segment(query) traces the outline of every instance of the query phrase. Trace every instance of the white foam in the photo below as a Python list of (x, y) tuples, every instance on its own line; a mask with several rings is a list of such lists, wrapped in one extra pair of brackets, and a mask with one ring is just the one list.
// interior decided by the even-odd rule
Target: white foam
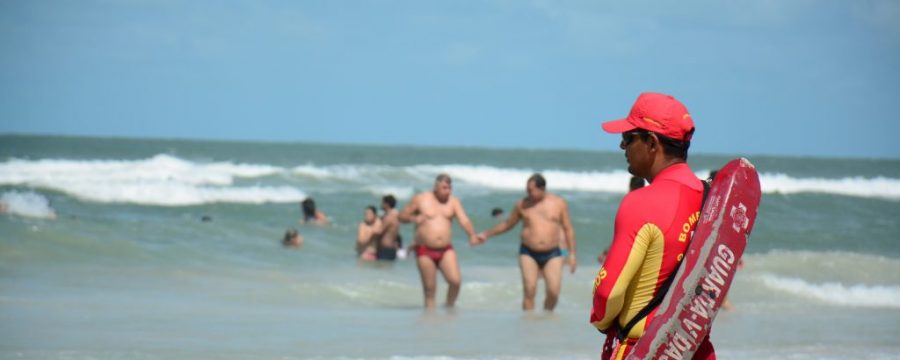
[[(880, 177), (871, 178), (851, 177), (830, 179), (822, 178), (796, 178), (781, 174), (761, 173), (760, 178), (763, 193), (782, 193), (786, 194), (805, 193), (822, 193), (839, 195), (900, 200), (900, 179)], [(442, 171), (461, 181), (493, 189), (523, 191), (528, 177), (538, 171), (534, 169), (500, 168), (488, 166), (467, 165), (421, 165), (410, 167), (409, 171), (425, 178), (431, 178)], [(631, 176), (627, 171), (621, 170), (603, 172), (591, 171), (569, 171), (549, 169), (540, 171), (547, 180), (549, 190), (623, 193), (627, 191), (627, 185)], [(698, 178), (705, 178), (707, 172), (697, 173)]]
[(882, 177), (867, 178), (861, 177), (847, 177), (835, 179), (815, 178), (795, 178), (781, 173), (762, 173), (760, 177), (762, 192), (767, 193), (782, 193), (786, 194), (803, 193), (824, 193), (851, 196), (900, 200), (900, 179), (894, 179)]
[(764, 274), (759, 277), (765, 286), (797, 296), (813, 299), (826, 303), (834, 305), (854, 307), (877, 307), (900, 308), (900, 286), (886, 285), (869, 285), (857, 284), (847, 285), (836, 282), (814, 283), (808, 282), (802, 279), (789, 277), (782, 277), (770, 274)]
[(113, 182), (168, 181), (190, 184), (230, 185), (236, 177), (258, 177), (274, 174), (283, 170), (273, 166), (223, 163), (200, 164), (161, 154), (145, 160), (67, 160), (46, 159), (33, 161), (14, 159), (0, 165), (0, 184), (22, 184), (27, 182), (52, 183), (62, 180), (71, 181), (88, 181), (100, 178)]
[[(533, 169), (501, 168), (488, 166), (468, 165), (419, 165), (411, 168), (412, 172), (417, 173), (424, 177), (431, 178), (442, 172), (446, 173), (456, 180), (493, 189), (502, 190), (524, 191), (527, 179), (537, 171)], [(569, 191), (610, 192), (626, 192), (631, 175), (623, 170), (608, 172), (585, 172), (554, 170), (542, 170), (541, 172), (547, 180), (547, 189)]]
[(223, 202), (256, 204), (270, 202), (292, 202), (301, 201), (306, 198), (306, 194), (299, 190), (287, 186), (275, 187), (224, 187), (200, 186), (167, 182), (146, 182), (139, 184), (111, 184), (107, 187), (99, 187), (93, 184), (70, 184), (65, 187), (67, 191), (80, 198), (91, 201), (110, 203), (129, 203), (165, 206), (184, 206)]
[(158, 155), (149, 159), (139, 160), (60, 160), (50, 159), (31, 161), (16, 159), (0, 164), (0, 185), (23, 185), (60, 191), (87, 201), (114, 203), (129, 203), (171, 206), (194, 205), (217, 202), (259, 203), (268, 202), (290, 202), (302, 200), (307, 196), (300, 190), (285, 186), (277, 187), (256, 186), (248, 187), (231, 186), (236, 178), (252, 178), (270, 175), (285, 171), (280, 168), (267, 165), (237, 164), (222, 162), (204, 164), (187, 161), (167, 155)]
[(383, 196), (388, 194), (393, 195), (396, 199), (401, 200), (409, 200), (414, 194), (414, 188), (410, 187), (388, 186), (370, 186), (366, 188), (369, 192), (379, 198)]
[[(423, 187), (422, 181), (427, 185), (438, 173), (448, 173), (456, 182), (492, 190), (511, 191), (524, 191), (526, 181), (533, 173), (540, 172), (547, 178), (548, 189), (555, 191), (626, 193), (630, 175), (626, 170), (605, 171), (570, 171), (553, 169), (507, 168), (481, 165), (448, 164), (444, 165), (425, 164), (401, 167), (366, 165), (339, 165), (323, 166), (305, 165), (294, 168), (295, 173), (302, 176), (308, 176), (323, 180), (333, 180), (369, 183), (373, 182), (380, 183), (384, 186), (397, 186), (397, 182), (412, 187)], [(800, 193), (819, 193), (900, 200), (900, 179), (880, 177), (871, 178), (851, 177), (830, 179), (822, 178), (798, 178), (780, 174), (762, 173), (760, 177), (762, 192), (767, 193), (795, 194)], [(705, 177), (708, 171), (696, 173), (699, 178)]]
[[(481, 165), (451, 164), (428, 164), (397, 166), (367, 164), (303, 165), (287, 168), (264, 164), (237, 164), (229, 162), (199, 163), (161, 154), (148, 159), (136, 160), (30, 160), (13, 159), (0, 164), (0, 185), (22, 185), (64, 192), (85, 200), (103, 202), (126, 202), (161, 205), (189, 205), (221, 201), (232, 202), (284, 202), (302, 200), (306, 194), (294, 188), (257, 186), (252, 188), (232, 187), (237, 178), (257, 178), (279, 174), (291, 175), (314, 186), (345, 187), (367, 191), (377, 196), (392, 193), (400, 199), (409, 199), (416, 189), (427, 189), (437, 173), (447, 173), (468, 190), (524, 192), (526, 180), (535, 172), (541, 172), (547, 180), (548, 189), (555, 191), (625, 193), (630, 176), (625, 170), (603, 171), (574, 171), (553, 169), (510, 168)], [(900, 179), (880, 177), (873, 178), (851, 177), (834, 179), (818, 178), (797, 178), (782, 174), (762, 173), (761, 182), (763, 193), (818, 193), (900, 200)]]
[(388, 166), (365, 164), (353, 165), (355, 164), (345, 164), (321, 166), (307, 164), (292, 168), (294, 174), (302, 176), (315, 178), (321, 180), (333, 180), (363, 182), (379, 181), (397, 178), (398, 173), (402, 173), (405, 169), (396, 167)]
[(7, 213), (28, 217), (52, 219), (56, 217), (55, 211), (50, 207), (49, 200), (42, 195), (32, 192), (23, 192), (11, 191), (3, 193), (0, 197), (0, 208)]

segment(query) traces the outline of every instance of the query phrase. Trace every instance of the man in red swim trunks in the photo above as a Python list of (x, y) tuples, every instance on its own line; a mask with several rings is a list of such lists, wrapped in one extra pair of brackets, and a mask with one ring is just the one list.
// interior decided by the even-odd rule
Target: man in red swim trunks
[(456, 216), (460, 225), (469, 236), (470, 245), (477, 243), (477, 237), (472, 224), (465, 212), (459, 199), (451, 195), (452, 181), (448, 175), (442, 173), (436, 177), (433, 190), (417, 194), (399, 214), (399, 220), (404, 223), (412, 222), (416, 224), (416, 229), (414, 243), (417, 261), (424, 292), (426, 310), (435, 308), (436, 282), (436, 272), (440, 270), (448, 284), (446, 307), (453, 307), (458, 296), (461, 284), (461, 277), (456, 255), (452, 245), (452, 219)]
[[(649, 180), (650, 185), (625, 194), (616, 215), (613, 238), (608, 255), (595, 280), (593, 303), (590, 320), (593, 325), (607, 336), (602, 359), (624, 359), (631, 351), (633, 346), (655, 316), (656, 309), (639, 321), (618, 342), (617, 335), (651, 300), (665, 281), (676, 269), (683, 256), (699, 215), (703, 193), (703, 185), (686, 163), (688, 150), (695, 126), (685, 106), (672, 96), (656, 93), (644, 93), (639, 96), (627, 118), (603, 123), (602, 127), (608, 133), (622, 133), (620, 148), (624, 150), (630, 174)], [(713, 347), (706, 336), (693, 359), (715, 359)]]

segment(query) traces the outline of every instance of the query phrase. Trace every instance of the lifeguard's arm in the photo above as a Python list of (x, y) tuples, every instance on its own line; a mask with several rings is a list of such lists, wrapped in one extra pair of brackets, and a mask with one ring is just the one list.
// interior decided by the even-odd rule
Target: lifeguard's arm
[(506, 232), (513, 228), (521, 219), (520, 209), (521, 209), (522, 202), (520, 199), (516, 204), (511, 212), (509, 217), (504, 221), (485, 231), (480, 234), (481, 242), (485, 241), (489, 238)]
[(470, 246), (477, 244), (477, 235), (471, 222), (462, 206), (462, 205), (458, 198), (453, 197), (454, 212), (454, 216), (457, 218), (461, 228), (466, 232), (469, 237)]
[(420, 196), (416, 195), (400, 212), (398, 215), (398, 220), (402, 223), (408, 223), (412, 222), (415, 214), (418, 210)]
[(623, 310), (626, 290), (643, 263), (646, 255), (648, 237), (646, 232), (655, 227), (645, 222), (643, 217), (635, 213), (640, 207), (640, 201), (631, 196), (626, 195), (616, 215), (614, 235), (607, 258), (594, 281), (594, 293), (590, 321), (595, 327), (604, 333), (619, 325), (616, 321)]
[(576, 245), (575, 233), (572, 225), (567, 203), (563, 200), (562, 213), (562, 224), (566, 242), (568, 247), (569, 255), (567, 260), (570, 267), (570, 272), (574, 273), (577, 266)]

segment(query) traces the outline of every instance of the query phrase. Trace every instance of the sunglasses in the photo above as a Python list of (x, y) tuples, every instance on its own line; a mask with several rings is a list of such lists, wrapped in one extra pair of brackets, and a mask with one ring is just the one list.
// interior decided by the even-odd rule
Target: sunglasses
[(626, 147), (632, 143), (636, 137), (640, 136), (641, 137), (647, 137), (650, 133), (644, 130), (636, 130), (622, 133), (621, 147)]

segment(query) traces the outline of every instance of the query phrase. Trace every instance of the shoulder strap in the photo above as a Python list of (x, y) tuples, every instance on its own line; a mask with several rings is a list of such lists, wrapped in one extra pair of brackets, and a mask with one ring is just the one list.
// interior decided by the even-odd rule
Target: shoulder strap
[[(667, 293), (680, 267), (681, 262), (679, 262), (674, 270), (661, 286), (656, 294), (646, 306), (640, 311), (618, 332), (617, 337), (620, 342), (624, 340), (627, 335), (638, 322), (644, 318), (660, 304)], [(710, 187), (710, 181), (701, 181), (704, 186), (701, 204), (701, 211), (705, 203)]]

